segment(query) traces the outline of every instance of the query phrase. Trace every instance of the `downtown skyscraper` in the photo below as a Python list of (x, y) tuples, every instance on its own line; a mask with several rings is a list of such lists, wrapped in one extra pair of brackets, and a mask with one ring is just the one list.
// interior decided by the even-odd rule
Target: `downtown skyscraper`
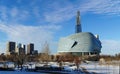
[(9, 55), (14, 53), (15, 52), (16, 44), (15, 42), (10, 41), (7, 43), (7, 47), (6, 50), (7, 48), (6, 54)]
[(31, 43), (27, 45), (27, 54), (29, 54), (29, 55), (33, 54), (34, 50), (34, 45), (35, 44)]

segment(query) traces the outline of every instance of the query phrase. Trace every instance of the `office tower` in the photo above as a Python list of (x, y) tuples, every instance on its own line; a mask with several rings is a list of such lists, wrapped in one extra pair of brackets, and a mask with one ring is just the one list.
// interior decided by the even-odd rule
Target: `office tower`
[(19, 55), (25, 54), (25, 45), (20, 43), (16, 46), (16, 51), (15, 52)]
[(34, 45), (35, 44), (31, 43), (27, 45), (27, 54), (30, 54), (31, 55), (34, 50)]
[(7, 49), (6, 54), (9, 55), (15, 53), (15, 49), (16, 43), (11, 41), (7, 43)]

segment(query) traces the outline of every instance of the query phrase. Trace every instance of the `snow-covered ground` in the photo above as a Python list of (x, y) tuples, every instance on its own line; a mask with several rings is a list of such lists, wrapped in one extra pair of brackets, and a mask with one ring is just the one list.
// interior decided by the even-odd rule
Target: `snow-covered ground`
[(47, 74), (45, 73), (41, 73), (35, 72), (31, 72), (19, 71), (0, 71), (0, 74)]
[(119, 71), (120, 70), (119, 65), (100, 65), (97, 63), (91, 62), (93, 63), (87, 64), (84, 63), (79, 66), (82, 67), (86, 69), (87, 69), (88, 72), (94, 72), (100, 74), (120, 74)]
[[(119, 65), (99, 65), (97, 62), (90, 62), (89, 64), (83, 63), (80, 65), (80, 69), (84, 69), (85, 71), (88, 71), (89, 73), (94, 74), (96, 73), (96, 74), (120, 74), (120, 68)], [(39, 73), (39, 72), (27, 72), (23, 70), (21, 71), (20, 70), (16, 70), (16, 71), (0, 71), (0, 74), (46, 74), (46, 73)], [(36, 66), (33, 64), (28, 67), (33, 68)], [(49, 63), (49, 64), (52, 64), (53, 66), (56, 66), (56, 63)], [(38, 66), (38, 65), (41, 66), (42, 64), (36, 64)], [(77, 68), (74, 66), (70, 68)], [(83, 73), (82, 74), (85, 74), (84, 71), (82, 71)], [(81, 73), (80, 74), (81, 74)]]

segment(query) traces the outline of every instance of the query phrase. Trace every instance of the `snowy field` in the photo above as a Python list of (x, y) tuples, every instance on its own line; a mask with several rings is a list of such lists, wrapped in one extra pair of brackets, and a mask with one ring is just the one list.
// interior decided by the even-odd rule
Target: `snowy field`
[(42, 73), (34, 72), (30, 72), (18, 71), (0, 71), (0, 74), (48, 74), (46, 73)]
[[(90, 72), (88, 73), (87, 74), (89, 74), (120, 74), (120, 66), (118, 65), (99, 65), (98, 63), (94, 62), (90, 62), (89, 64), (83, 63), (80, 65), (80, 69), (83, 69), (81, 70), (85, 69), (84, 70)], [(47, 73), (33, 72), (27, 72), (23, 70), (24, 71), (15, 70), (17, 71), (0, 71), (0, 74), (47, 74)], [(32, 68), (36, 67), (34, 66), (36, 65), (32, 65), (32, 67), (30, 65), (30, 68)], [(82, 71), (83, 73), (79, 73), (81, 74), (85, 74), (84, 71)], [(55, 63), (54, 62), (54, 64), (55, 64)], [(78, 74), (78, 73), (77, 72), (77, 74)]]
[(100, 65), (97, 63), (84, 64), (86, 63), (80, 65), (80, 67), (82, 67), (86, 69), (87, 69), (88, 72), (94, 72), (98, 74), (120, 74), (120, 70), (119, 65)]

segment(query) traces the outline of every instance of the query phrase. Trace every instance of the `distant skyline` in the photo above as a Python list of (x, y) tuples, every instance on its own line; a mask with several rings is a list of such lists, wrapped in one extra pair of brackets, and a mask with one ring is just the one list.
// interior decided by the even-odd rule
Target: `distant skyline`
[(119, 35), (120, 29), (120, 1), (118, 0), (0, 0), (0, 53), (4, 52), (5, 54), (6, 45), (8, 41), (13, 41), (15, 42), (24, 44), (33, 43), (35, 44), (35, 50), (39, 50), (40, 53), (42, 46), (46, 41), (50, 44), (50, 48), (53, 54), (57, 52), (57, 48), (58, 42), (61, 37), (64, 37), (75, 33), (76, 18), (76, 14), (79, 9), (80, 13), (80, 19), (82, 27), (82, 31), (85, 32), (91, 32), (95, 35), (96, 34), (98, 34), (102, 43), (102, 50), (101, 54), (108, 54), (113, 55), (117, 53), (120, 53), (120, 33)]

